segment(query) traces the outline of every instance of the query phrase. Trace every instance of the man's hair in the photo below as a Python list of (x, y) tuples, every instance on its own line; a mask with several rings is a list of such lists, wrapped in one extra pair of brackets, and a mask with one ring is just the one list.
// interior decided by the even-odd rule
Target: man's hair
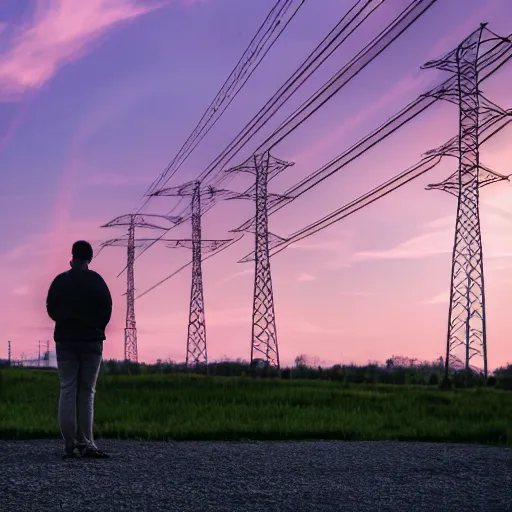
[(85, 241), (81, 240), (75, 242), (72, 247), (72, 255), (73, 259), (87, 261), (91, 261), (93, 258), (93, 250), (91, 245)]

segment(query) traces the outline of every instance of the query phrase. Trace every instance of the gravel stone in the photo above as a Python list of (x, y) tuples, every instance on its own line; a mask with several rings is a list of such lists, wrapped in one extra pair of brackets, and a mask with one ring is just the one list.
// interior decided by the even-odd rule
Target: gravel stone
[(33, 441), (0, 441), (0, 508), (1, 512), (92, 511), (227, 511), (298, 512), (406, 511), (415, 512), (484, 511), (503, 512), (512, 511), (512, 450), (487, 446), (419, 443), (313, 441), (293, 442), (146, 442), (111, 440), (99, 440), (97, 445), (112, 455), (109, 460), (62, 460), (62, 442), (58, 440), (37, 440)]

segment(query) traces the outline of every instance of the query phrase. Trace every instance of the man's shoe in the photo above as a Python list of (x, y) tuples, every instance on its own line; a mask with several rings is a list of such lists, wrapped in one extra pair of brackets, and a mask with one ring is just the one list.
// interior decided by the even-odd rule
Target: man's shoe
[(109, 455), (95, 447), (89, 447), (89, 446), (82, 449), (81, 453), (81, 457), (86, 458), (104, 459), (109, 458)]
[(64, 454), (62, 458), (65, 459), (78, 459), (82, 458), (81, 452), (77, 449), (79, 448), (73, 447), (75, 448), (66, 448)]

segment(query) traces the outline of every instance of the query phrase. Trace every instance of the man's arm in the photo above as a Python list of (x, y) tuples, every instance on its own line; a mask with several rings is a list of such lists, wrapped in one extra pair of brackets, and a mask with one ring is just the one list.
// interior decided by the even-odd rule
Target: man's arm
[(50, 318), (55, 322), (56, 320), (59, 302), (58, 283), (58, 275), (53, 281), (50, 286), (47, 297), (46, 304), (47, 312)]
[(110, 321), (112, 313), (112, 299), (110, 291), (106, 283), (102, 277), (97, 273), (98, 279), (97, 289), (98, 291), (98, 307), (99, 319), (103, 328), (107, 328), (106, 327)]

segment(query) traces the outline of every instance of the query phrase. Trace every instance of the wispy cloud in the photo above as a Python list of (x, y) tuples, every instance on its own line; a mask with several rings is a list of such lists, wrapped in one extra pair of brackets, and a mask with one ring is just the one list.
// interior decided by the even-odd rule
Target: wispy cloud
[(330, 251), (339, 252), (345, 250), (350, 241), (353, 236), (353, 232), (348, 230), (340, 230), (336, 233), (331, 233), (330, 239), (321, 241), (312, 242), (308, 241), (300, 242), (290, 245), (289, 249), (295, 250), (327, 252)]
[(432, 305), (435, 304), (448, 304), (449, 298), (449, 293), (448, 291), (444, 291), (424, 301), (424, 304)]
[(289, 331), (311, 334), (344, 334), (347, 332), (343, 329), (332, 328), (325, 326), (320, 326), (304, 320), (298, 318), (294, 318), (292, 322), (287, 323), (288, 329)]
[[(389, 249), (357, 252), (354, 256), (354, 261), (397, 259), (422, 259), (452, 252), (455, 226), (455, 217), (446, 216), (427, 222), (422, 226), (420, 234), (400, 243)], [(508, 258), (512, 256), (512, 238), (510, 234), (510, 228), (512, 224), (511, 200), (512, 190), (508, 187), (501, 192), (487, 198), (483, 202), (481, 216), (483, 238), (486, 258)]]
[(195, 6), (193, 5), (206, 3), (210, 0), (182, 0), (183, 4), (187, 6), (188, 7)]
[(103, 173), (90, 174), (84, 178), (82, 185), (90, 187), (97, 186), (101, 186), (120, 187), (144, 184), (149, 182), (148, 176), (127, 176), (122, 174), (105, 172)]
[(444, 53), (450, 51), (459, 44), (461, 40), (465, 37), (472, 31), (477, 29), (481, 21), (489, 17), (503, 1), (501, 0), (489, 0), (481, 5), (480, 5), (478, 9), (472, 12), (468, 18), (464, 19), (462, 23), (450, 30), (447, 35), (437, 40), (435, 44), (430, 51), (430, 60), (438, 57)]
[[(209, 309), (207, 313), (207, 323), (209, 327), (216, 326), (228, 326), (242, 324), (250, 324), (252, 311), (250, 308), (232, 308), (230, 309)], [(162, 332), (177, 327), (182, 327), (188, 318), (188, 311), (175, 311), (174, 313), (165, 317), (145, 314), (139, 314), (139, 318), (145, 323), (144, 331), (148, 333), (151, 332)]]
[(246, 276), (253, 275), (254, 271), (253, 267), (249, 268), (247, 268), (243, 270), (239, 271), (227, 276), (219, 281), (217, 284), (220, 285), (220, 284), (224, 284), (235, 279)]
[(318, 251), (334, 250), (335, 248), (339, 248), (339, 243), (335, 241), (324, 241), (326, 242), (314, 243), (298, 243), (290, 245), (289, 249), (295, 250)]
[(251, 320), (252, 310), (248, 308), (232, 308), (234, 309), (214, 310), (208, 313), (208, 324), (214, 326), (223, 326), (239, 324), (250, 323)]
[(33, 260), (40, 257), (65, 251), (70, 252), (71, 244), (78, 238), (87, 239), (93, 244), (104, 236), (100, 228), (101, 221), (97, 220), (91, 220), (82, 222), (73, 222), (66, 231), (60, 244), (53, 244), (52, 233), (45, 231), (26, 235), (21, 243), (0, 254), (0, 264), (5, 265), (13, 262), (24, 261), (28, 259)]
[(310, 282), (315, 280), (315, 277), (307, 273), (302, 273), (297, 277), (298, 282)]
[(485, 271), (497, 272), (510, 269), (512, 265), (510, 261), (506, 261), (506, 259), (509, 259), (512, 255), (512, 254), (509, 255), (502, 258), (497, 258), (495, 261), (484, 265)]
[(397, 245), (390, 249), (375, 251), (363, 251), (356, 253), (355, 259), (360, 261), (365, 260), (400, 259), (419, 259), (451, 252), (451, 248), (450, 244), (453, 240), (453, 232), (449, 230), (445, 229), (419, 235)]
[(336, 253), (336, 259), (323, 263), (319, 271), (323, 271), (338, 270), (342, 268), (348, 268), (352, 266), (349, 262), (352, 251), (351, 247), (354, 236), (354, 232), (347, 230), (341, 230), (332, 235), (333, 239), (314, 242), (309, 241), (292, 244), (289, 249), (301, 251), (312, 252)]
[(450, 215), (448, 216), (442, 217), (435, 219), (429, 221), (423, 224), (423, 228), (428, 229), (454, 229), (455, 225), (455, 217)]
[(20, 104), (18, 111), (8, 126), (6, 131), (0, 136), (0, 152), (6, 147), (14, 137), (17, 131), (23, 123), (28, 113), (32, 98), (30, 96)]
[(293, 156), (290, 160), (297, 161), (307, 161), (316, 155), (339, 143), (345, 135), (374, 117), (379, 111), (395, 101), (403, 98), (413, 91), (423, 89), (425, 85), (431, 81), (432, 77), (418, 70), (413, 74), (406, 75), (396, 82), (375, 101), (360, 109), (357, 114), (347, 120), (328, 134), (323, 136), (308, 146), (298, 154)]
[(352, 266), (348, 261), (349, 257), (347, 256), (343, 257), (343, 256), (336, 260), (330, 261), (325, 263), (323, 266), (326, 271), (338, 270), (346, 268), (351, 268)]
[(13, 37), (8, 48), (0, 58), (0, 98), (9, 99), (17, 98), (25, 92), (40, 88), (50, 80), (62, 66), (85, 56), (111, 28), (160, 8), (168, 3), (163, 1), (147, 3), (143, 3), (136, 0), (89, 0), (85, 1), (67, 0), (36, 0), (32, 18), (23, 25)]
[(14, 295), (21, 296), (25, 296), (29, 294), (29, 288), (26, 286), (21, 286), (12, 290), (12, 292)]

